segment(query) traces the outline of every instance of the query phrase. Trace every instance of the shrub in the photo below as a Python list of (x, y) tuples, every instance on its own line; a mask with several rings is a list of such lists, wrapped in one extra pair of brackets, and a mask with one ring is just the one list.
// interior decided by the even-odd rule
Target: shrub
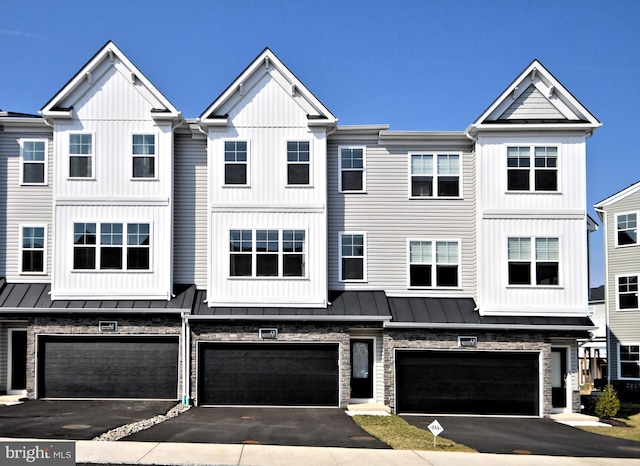
[(618, 413), (620, 407), (620, 403), (615, 390), (611, 384), (608, 384), (600, 396), (595, 407), (595, 413), (601, 418), (608, 419), (614, 416)]

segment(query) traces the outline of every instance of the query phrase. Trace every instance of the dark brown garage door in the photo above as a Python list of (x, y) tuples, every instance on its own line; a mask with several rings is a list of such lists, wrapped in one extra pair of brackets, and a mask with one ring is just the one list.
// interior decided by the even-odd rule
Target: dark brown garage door
[(40, 336), (38, 342), (38, 398), (88, 398), (92, 399), (107, 398), (164, 399), (177, 399), (178, 363), (178, 337), (132, 337), (120, 336), (106, 337), (84, 336), (79, 337), (65, 336)]
[(198, 380), (200, 404), (233, 405), (310, 406), (338, 406), (338, 344), (299, 344), (281, 343), (231, 344), (201, 343), (199, 347), (199, 365)]
[(396, 358), (397, 411), (403, 413), (531, 415), (539, 415), (539, 353), (488, 352), (472, 351), (417, 351), (397, 350)]

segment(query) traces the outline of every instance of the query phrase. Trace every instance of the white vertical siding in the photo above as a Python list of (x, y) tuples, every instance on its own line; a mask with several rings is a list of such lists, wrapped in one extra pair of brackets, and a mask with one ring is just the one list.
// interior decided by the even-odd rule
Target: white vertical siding
[[(52, 132), (48, 130), (24, 132), (14, 132), (10, 128), (6, 128), (5, 132), (0, 132), (0, 154), (2, 154), (2, 166), (0, 170), (1, 184), (5, 185), (0, 191), (0, 201), (3, 207), (1, 211), (3, 216), (0, 244), (7, 246), (0, 248), (0, 261), (1, 275), (6, 277), (9, 282), (17, 283), (22, 282), (50, 282), (51, 260), (52, 216), (52, 194), (54, 157), (53, 153)], [(46, 248), (46, 275), (20, 274), (19, 265), (20, 243), (20, 224), (41, 225), (46, 226), (47, 243)], [(48, 159), (46, 168), (48, 184), (44, 185), (21, 186), (20, 181), (21, 166), (20, 147), (18, 141), (22, 138), (47, 140)]]
[[(584, 220), (554, 220), (546, 218), (538, 219), (498, 219), (482, 221), (480, 236), (486, 239), (481, 245), (481, 253), (484, 259), (479, 270), (479, 302), (480, 312), (485, 314), (497, 313), (539, 315), (586, 315), (588, 294), (587, 283), (586, 240), (586, 229)], [(559, 271), (559, 285), (542, 287), (534, 286), (508, 286), (507, 237), (558, 237), (560, 250)]]
[[(312, 130), (308, 127), (307, 112), (297, 103), (289, 90), (283, 88), (270, 73), (266, 73), (228, 110), (228, 127), (210, 129), (208, 141), (209, 193), (209, 257), (208, 300), (209, 306), (222, 305), (294, 306), (321, 307), (326, 306), (327, 294), (326, 265), (326, 137), (324, 129)], [(302, 229), (306, 231), (307, 256), (306, 261), (307, 277), (302, 279), (266, 278), (245, 279), (229, 277), (229, 229)], [(248, 187), (224, 186), (224, 140), (248, 141)], [(310, 186), (287, 187), (287, 141), (310, 141)]]
[[(586, 201), (586, 156), (584, 135), (574, 136), (568, 135), (542, 136), (521, 135), (523, 136), (502, 136), (482, 137), (478, 139), (477, 153), (478, 159), (478, 193), (481, 210), (502, 210), (512, 212), (531, 210), (567, 211), (572, 210), (585, 211)], [(507, 146), (558, 146), (558, 192), (550, 193), (507, 192)]]
[(175, 180), (174, 193), (174, 246), (173, 250), (174, 264), (174, 283), (195, 284), (199, 288), (206, 288), (207, 273), (207, 154), (205, 137), (193, 137), (190, 132), (175, 134), (175, 150), (174, 173)]
[[(329, 208), (329, 289), (359, 289), (384, 290), (390, 295), (474, 296), (475, 292), (476, 259), (475, 208), (475, 157), (471, 150), (470, 142), (460, 142), (458, 147), (441, 150), (442, 144), (450, 145), (450, 141), (424, 143), (424, 145), (390, 146), (378, 145), (377, 140), (332, 138), (329, 146), (327, 167)], [(461, 244), (461, 286), (456, 290), (408, 289), (407, 239), (435, 239), (459, 240)], [(409, 152), (421, 152), (462, 153), (462, 199), (409, 199)], [(339, 281), (338, 273), (339, 251), (338, 236), (341, 231), (367, 232), (367, 283), (347, 283)], [(366, 193), (338, 193), (338, 145), (366, 145)]]

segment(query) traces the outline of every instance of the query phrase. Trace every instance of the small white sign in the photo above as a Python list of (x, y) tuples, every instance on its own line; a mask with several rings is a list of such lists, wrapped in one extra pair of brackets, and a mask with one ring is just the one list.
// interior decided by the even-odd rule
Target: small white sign
[(436, 420), (434, 420), (428, 427), (428, 428), (432, 434), (436, 437), (440, 435), (444, 430), (440, 423)]

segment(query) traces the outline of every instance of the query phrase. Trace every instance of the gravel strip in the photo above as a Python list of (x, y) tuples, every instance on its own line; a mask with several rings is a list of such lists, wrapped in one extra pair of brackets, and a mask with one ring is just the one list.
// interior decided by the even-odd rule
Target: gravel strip
[(116, 441), (133, 434), (147, 429), (153, 426), (175, 417), (191, 408), (191, 406), (179, 403), (163, 415), (158, 415), (152, 418), (146, 419), (121, 426), (108, 431), (93, 439), (93, 441)]

